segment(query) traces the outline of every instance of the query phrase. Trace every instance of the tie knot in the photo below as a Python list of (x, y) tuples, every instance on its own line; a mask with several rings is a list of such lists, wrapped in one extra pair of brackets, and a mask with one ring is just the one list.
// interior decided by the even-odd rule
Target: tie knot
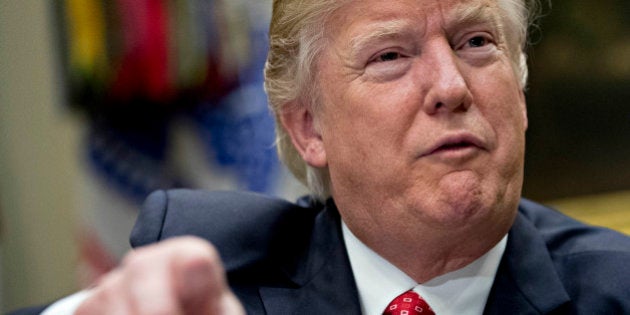
[(400, 295), (393, 299), (391, 303), (387, 307), (383, 313), (383, 315), (414, 315), (418, 314), (427, 315), (435, 315), (435, 314), (426, 301), (419, 296), (419, 294), (411, 290), (409, 290)]

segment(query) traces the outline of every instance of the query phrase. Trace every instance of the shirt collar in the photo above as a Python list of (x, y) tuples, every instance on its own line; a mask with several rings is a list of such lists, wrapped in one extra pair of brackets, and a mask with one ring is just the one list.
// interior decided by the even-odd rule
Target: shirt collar
[(364, 244), (349, 230), (346, 224), (342, 222), (342, 230), (349, 258), (355, 279), (361, 304), (362, 313), (366, 315), (379, 315), (396, 296), (412, 288), (423, 297), (436, 313), (441, 315), (458, 314), (482, 314), (488, 297), (500, 262), (507, 244), (507, 235), (488, 252), (468, 265), (462, 268), (437, 277), (423, 284), (419, 284)]

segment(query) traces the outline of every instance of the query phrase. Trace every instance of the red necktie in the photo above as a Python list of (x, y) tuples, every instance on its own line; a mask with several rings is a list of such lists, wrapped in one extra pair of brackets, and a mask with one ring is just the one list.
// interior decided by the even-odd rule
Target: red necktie
[(383, 315), (414, 315), (418, 314), (427, 315), (435, 315), (435, 314), (426, 301), (419, 296), (416, 292), (410, 290), (396, 297), (387, 307), (383, 313)]

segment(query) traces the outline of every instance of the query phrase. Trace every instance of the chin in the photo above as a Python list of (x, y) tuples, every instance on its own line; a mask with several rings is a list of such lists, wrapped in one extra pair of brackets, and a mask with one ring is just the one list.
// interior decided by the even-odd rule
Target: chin
[(435, 208), (438, 213), (434, 213), (434, 217), (439, 225), (450, 228), (457, 227), (463, 227), (478, 222), (480, 218), (485, 218), (491, 211), (490, 206), (478, 197), (474, 198), (461, 198), (440, 200), (440, 202)]
[(498, 199), (498, 192), (488, 188), (482, 189), (483, 185), (480, 182), (470, 181), (458, 181), (457, 184), (446, 187), (441, 187), (435, 190), (434, 198), (428, 199), (416, 200), (417, 209), (424, 209), (422, 215), (426, 220), (431, 221), (433, 225), (451, 229), (454, 228), (464, 228), (470, 226), (477, 226), (500, 219), (503, 200)]

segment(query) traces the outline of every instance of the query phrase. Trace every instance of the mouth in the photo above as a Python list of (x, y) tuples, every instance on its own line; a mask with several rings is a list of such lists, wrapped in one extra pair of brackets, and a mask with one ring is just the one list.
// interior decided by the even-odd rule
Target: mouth
[(468, 133), (462, 133), (464, 134), (450, 135), (442, 138), (429, 148), (423, 156), (442, 156), (446, 158), (454, 158), (467, 156), (480, 150), (486, 150), (484, 143), (480, 138)]

